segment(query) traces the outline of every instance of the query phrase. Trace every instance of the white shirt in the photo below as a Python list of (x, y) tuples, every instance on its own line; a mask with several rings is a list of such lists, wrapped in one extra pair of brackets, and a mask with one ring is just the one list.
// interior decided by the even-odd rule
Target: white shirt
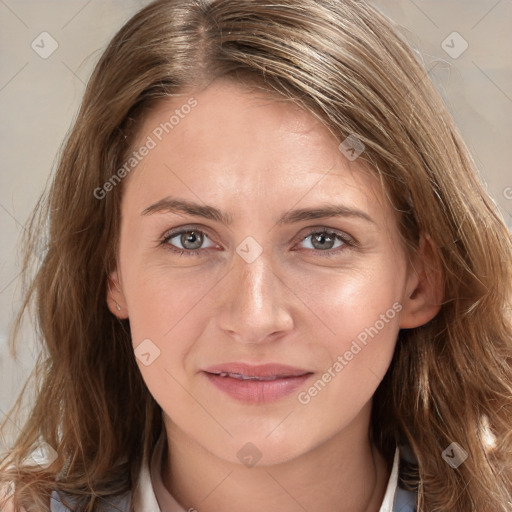
[[(134, 509), (138, 512), (194, 512), (194, 508), (185, 509), (177, 502), (164, 486), (161, 477), (161, 470), (162, 452), (164, 444), (165, 436), (161, 435), (154, 449), (151, 459), (150, 467), (144, 464), (139, 475), (138, 485), (133, 491), (132, 497)], [(395, 452), (393, 466), (384, 497), (379, 512), (393, 512), (393, 506), (398, 480), (399, 458), (399, 450), (397, 446)]]

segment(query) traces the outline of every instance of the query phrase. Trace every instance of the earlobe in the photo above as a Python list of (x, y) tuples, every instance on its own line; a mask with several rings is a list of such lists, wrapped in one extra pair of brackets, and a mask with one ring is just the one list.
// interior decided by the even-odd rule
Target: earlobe
[(120, 319), (124, 319), (128, 318), (128, 313), (124, 296), (120, 284), (117, 270), (113, 270), (107, 278), (107, 304), (111, 313)]
[(441, 262), (436, 248), (430, 236), (422, 233), (420, 239), (419, 247), (416, 253), (409, 263), (407, 288), (403, 303), (403, 309), (399, 328), (414, 328), (425, 324), (437, 315), (440, 310), (443, 297), (443, 276)]

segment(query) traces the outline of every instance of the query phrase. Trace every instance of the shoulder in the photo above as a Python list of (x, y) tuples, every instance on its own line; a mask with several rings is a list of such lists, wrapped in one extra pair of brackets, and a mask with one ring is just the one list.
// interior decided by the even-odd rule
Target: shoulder
[(417, 502), (417, 493), (415, 492), (405, 490), (400, 487), (397, 487), (394, 500), (393, 507), (393, 511), (400, 512), (417, 512), (416, 504)]
[[(120, 496), (114, 497), (111, 499), (106, 499), (101, 512), (129, 512), (131, 503), (131, 493), (128, 492)], [(72, 506), (76, 500), (75, 500), (65, 495), (65, 499), (61, 499), (61, 495), (57, 491), (53, 491), (51, 495), (50, 506), (50, 512), (71, 512), (71, 509), (64, 505), (63, 501)], [(12, 497), (7, 499), (0, 512), (15, 512), (14, 505)], [(12, 494), (12, 487), (7, 485), (0, 488), (0, 500), (3, 500)], [(21, 507), (16, 512), (27, 512), (25, 508)]]
[[(103, 501), (101, 509), (102, 512), (129, 512), (131, 505), (131, 492), (128, 491), (122, 495), (102, 500)], [(73, 511), (64, 504), (65, 502), (74, 508), (77, 504), (77, 500), (63, 493), (53, 491), (51, 495), (51, 499), (50, 512), (71, 512)]]

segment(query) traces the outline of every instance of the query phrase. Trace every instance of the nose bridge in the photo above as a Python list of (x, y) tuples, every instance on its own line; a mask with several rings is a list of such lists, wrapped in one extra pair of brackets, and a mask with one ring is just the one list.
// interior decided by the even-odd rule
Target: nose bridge
[(261, 253), (253, 262), (249, 263), (242, 259), (238, 264), (241, 270), (237, 273), (239, 281), (239, 287), (240, 305), (246, 307), (248, 313), (252, 310), (262, 312), (264, 307), (271, 308), (273, 301), (277, 298), (273, 296), (276, 292), (274, 280), (276, 278), (269, 263), (269, 259)]
[(225, 289), (219, 315), (221, 322), (220, 327), (234, 335), (241, 341), (252, 342), (264, 341), (271, 334), (288, 329), (291, 325), (291, 319), (285, 305), (283, 291), (283, 283), (277, 273), (268, 254), (262, 252), (252, 261), (236, 254), (233, 268), (228, 277), (229, 281)]

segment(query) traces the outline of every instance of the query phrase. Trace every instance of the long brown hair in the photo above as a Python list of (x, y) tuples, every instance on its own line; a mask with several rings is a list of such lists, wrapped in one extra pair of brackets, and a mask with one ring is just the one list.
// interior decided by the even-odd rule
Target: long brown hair
[[(161, 428), (161, 411), (144, 384), (133, 354), (128, 322), (113, 317), (106, 305), (107, 277), (115, 262), (119, 232), (122, 180), (101, 198), (97, 193), (124, 163), (143, 115), (155, 103), (192, 87), (202, 88), (218, 76), (270, 91), (302, 107), (322, 121), (341, 142), (350, 134), (365, 144), (361, 157), (378, 176), (390, 202), (399, 214), (401, 238), (409, 255), (417, 249), (420, 232), (431, 236), (443, 270), (444, 298), (440, 313), (423, 327), (401, 330), (391, 365), (375, 394), (371, 425), (374, 442), (389, 461), (397, 443), (407, 442), (416, 458), (418, 467), (410, 474), (410, 485), (418, 489), (418, 512), (488, 510), (494, 512), (510, 512), (512, 505), (512, 332), (511, 319), (512, 241), (503, 219), (483, 187), (473, 161), (449, 113), (412, 50), (383, 15), (361, 0), (157, 0), (139, 12), (123, 26), (105, 50), (88, 84), (77, 119), (62, 150), (53, 183), (34, 213), (25, 244), (26, 297), (11, 339), (19, 338), (21, 319), (33, 303), (42, 352), (34, 373), (36, 397), (20, 433), (0, 465), (0, 484), (14, 483), (14, 502), (39, 511), (49, 511), (50, 494), (55, 488), (82, 498), (82, 511), (97, 511), (102, 498), (131, 490), (143, 460), (153, 448)], [(57, 457), (48, 468), (24, 464), (36, 444), (44, 442), (57, 451)], [(455, 441), (469, 454), (466, 460), (454, 470), (441, 455)], [(48, 249), (33, 278), (29, 272), (34, 251), (47, 224)], [(22, 395), (8, 417), (19, 413)], [(1, 428), (7, 433), (8, 419)]]

